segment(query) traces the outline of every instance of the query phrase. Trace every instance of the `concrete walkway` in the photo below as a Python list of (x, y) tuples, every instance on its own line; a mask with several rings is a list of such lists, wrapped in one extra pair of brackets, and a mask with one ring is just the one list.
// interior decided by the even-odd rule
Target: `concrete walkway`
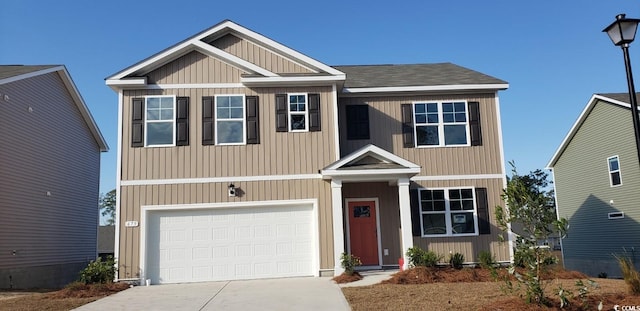
[(339, 284), (340, 287), (349, 287), (366, 286), (378, 284), (383, 281), (391, 278), (391, 275), (400, 271), (398, 270), (373, 270), (369, 271), (358, 271), (363, 278), (363, 279), (358, 281), (349, 283)]
[(339, 287), (329, 278), (306, 277), (308, 278), (292, 278), (257, 280), (196, 283), (143, 286), (134, 287), (83, 306), (74, 310), (88, 311), (93, 310), (238, 310), (351, 310)]

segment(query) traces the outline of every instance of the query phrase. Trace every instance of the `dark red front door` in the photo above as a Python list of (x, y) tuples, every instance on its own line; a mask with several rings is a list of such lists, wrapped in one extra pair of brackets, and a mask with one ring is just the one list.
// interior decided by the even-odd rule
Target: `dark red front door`
[(379, 265), (378, 247), (377, 238), (376, 209), (374, 201), (353, 201), (348, 203), (350, 246), (351, 253), (361, 259), (363, 266)]

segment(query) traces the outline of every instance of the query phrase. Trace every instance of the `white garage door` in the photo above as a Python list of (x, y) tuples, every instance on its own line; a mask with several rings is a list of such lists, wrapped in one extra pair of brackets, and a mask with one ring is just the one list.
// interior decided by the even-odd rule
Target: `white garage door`
[(146, 263), (147, 275), (153, 284), (285, 277), (313, 275), (314, 236), (312, 230), (312, 205), (297, 205), (295, 206), (274, 206), (163, 211), (151, 211), (149, 216)]

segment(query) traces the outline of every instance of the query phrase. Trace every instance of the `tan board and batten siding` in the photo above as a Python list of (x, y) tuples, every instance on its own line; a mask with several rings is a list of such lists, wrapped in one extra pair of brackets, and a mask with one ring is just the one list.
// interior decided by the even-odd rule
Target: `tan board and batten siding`
[[(595, 276), (603, 271), (614, 277), (621, 276), (613, 254), (623, 254), (625, 247), (628, 251), (637, 246), (640, 235), (640, 212), (638, 208), (637, 195), (640, 188), (640, 170), (633, 136), (625, 133), (634, 133), (629, 109), (598, 100), (553, 167), (559, 216), (568, 219), (570, 226), (566, 236), (563, 240), (564, 265)], [(619, 156), (622, 185), (614, 187), (610, 186), (607, 157)], [(624, 211), (624, 219), (608, 220), (608, 213)]]
[(100, 148), (58, 73), (53, 72), (0, 85), (0, 92), (10, 99), (2, 103), (2, 121), (0, 125), (0, 170), (3, 176), (0, 181), (0, 270), (7, 268), (42, 266), (66, 263), (83, 263), (95, 258), (98, 218), (97, 202), (99, 188)]
[[(503, 167), (499, 141), (498, 114), (496, 110), (495, 94), (485, 94), (450, 96), (412, 96), (339, 98), (340, 106), (359, 104), (369, 104), (370, 140), (346, 140), (346, 127), (340, 128), (340, 151), (342, 156), (350, 153), (369, 143), (376, 145), (414, 163), (418, 163), (423, 167), (419, 175), (428, 176), (493, 174), (502, 174)], [(403, 148), (401, 114), (401, 105), (415, 102), (434, 101), (441, 101), (444, 100), (464, 100), (470, 102), (476, 101), (480, 103), (480, 110), (482, 137), (483, 142), (482, 146), (465, 147)], [(343, 107), (339, 112), (340, 124), (345, 124), (346, 113)]]
[[(127, 90), (123, 92), (122, 169), (121, 181), (247, 176), (318, 174), (318, 170), (335, 161), (334, 127), (333, 110), (333, 90), (331, 86), (321, 87), (260, 88), (188, 88), (153, 90)], [(138, 278), (140, 258), (140, 236), (139, 227), (124, 227), (125, 221), (140, 221), (140, 206), (152, 205), (306, 199), (318, 199), (320, 246), (320, 269), (333, 268), (333, 257), (331, 214), (330, 187), (328, 182), (320, 179), (302, 180), (235, 182), (232, 177), (227, 182), (211, 183), (135, 186), (122, 186), (121, 191), (121, 204), (123, 213), (120, 217), (120, 278)], [(186, 96), (190, 98), (189, 130), (190, 140), (188, 146), (165, 148), (131, 148), (131, 110), (131, 99), (147, 95), (167, 95)], [(202, 96), (233, 94), (255, 95), (259, 97), (260, 144), (232, 146), (202, 146)], [(158, 84), (239, 83), (241, 71), (235, 67), (193, 51), (149, 73), (149, 77)], [(321, 131), (300, 133), (276, 132), (275, 117), (275, 93), (319, 93), (322, 113)], [(244, 192), (242, 197), (228, 198), (227, 185), (232, 182)]]
[(287, 59), (280, 55), (266, 49), (265, 48), (247, 40), (240, 39), (232, 34), (228, 34), (210, 43), (214, 46), (233, 55), (241, 58), (270, 71), (279, 74), (306, 73), (312, 73), (314, 72), (292, 61)]

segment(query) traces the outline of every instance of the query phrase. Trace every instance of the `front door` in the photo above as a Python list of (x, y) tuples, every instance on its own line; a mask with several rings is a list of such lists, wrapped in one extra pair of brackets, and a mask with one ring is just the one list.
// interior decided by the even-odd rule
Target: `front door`
[(377, 238), (376, 207), (374, 201), (352, 201), (348, 203), (348, 214), (350, 242), (350, 248), (351, 254), (360, 258), (363, 266), (379, 266), (379, 255)]

